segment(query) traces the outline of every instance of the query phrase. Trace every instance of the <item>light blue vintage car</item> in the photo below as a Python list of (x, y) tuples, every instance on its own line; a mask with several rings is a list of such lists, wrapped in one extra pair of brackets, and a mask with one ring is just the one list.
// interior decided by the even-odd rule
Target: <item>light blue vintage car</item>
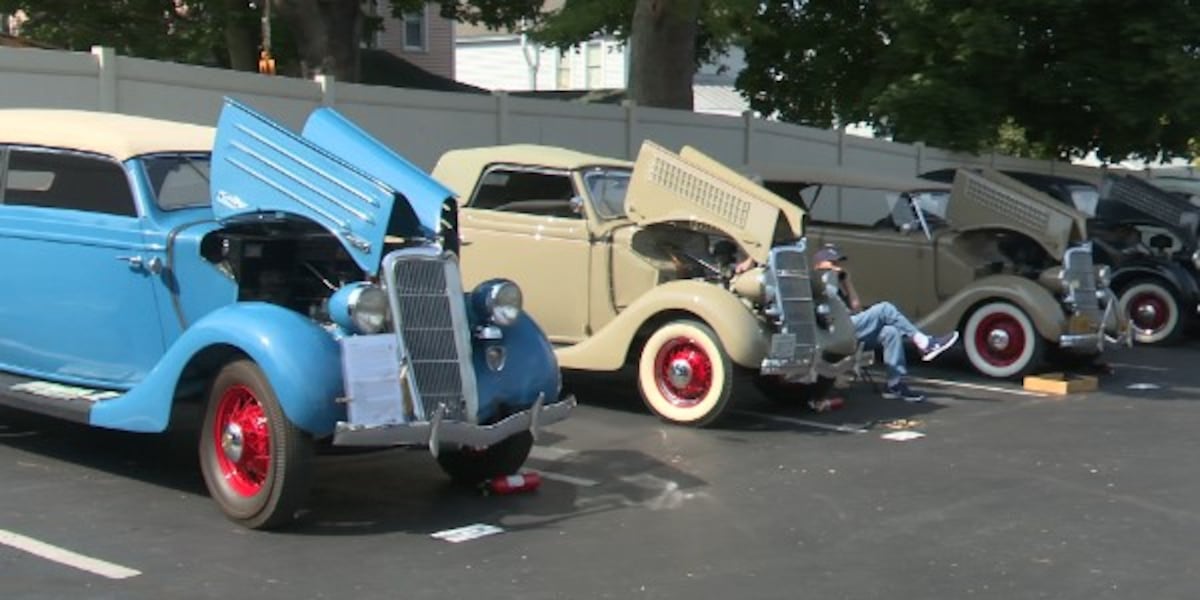
[(561, 381), (552, 349), (539, 327), (521, 311), (521, 292), (510, 280), (491, 280), (464, 294), (459, 273), (456, 207), (451, 192), (329, 108), (317, 109), (298, 136), (235, 101), (227, 100), (216, 129), (116, 114), (41, 110), (0, 110), (0, 325), (0, 403), (96, 426), (138, 432), (163, 432), (188, 402), (204, 406), (199, 438), (200, 463), (209, 491), (230, 520), (262, 529), (288, 523), (306, 496), (316, 441), (353, 446), (427, 445), (450, 477), (469, 483), (515, 472), (524, 463), (539, 426), (566, 418), (575, 400), (560, 397)]

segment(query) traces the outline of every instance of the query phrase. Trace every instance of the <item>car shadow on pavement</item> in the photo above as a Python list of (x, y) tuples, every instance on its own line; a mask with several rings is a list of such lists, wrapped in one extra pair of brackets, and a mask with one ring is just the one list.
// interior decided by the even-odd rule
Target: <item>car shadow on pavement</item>
[[(940, 409), (935, 397), (932, 402), (916, 403), (882, 399), (880, 392), (865, 382), (854, 382), (844, 389), (835, 389), (831, 394), (843, 400), (840, 409), (817, 412), (811, 409), (803, 398), (787, 399), (770, 399), (746, 380), (738, 389), (727, 412), (721, 419), (699, 431), (709, 431), (716, 435), (735, 433), (792, 431), (809, 435), (835, 435), (858, 432), (878, 424), (903, 419), (911, 419)], [(632, 371), (628, 369), (617, 373), (591, 373), (569, 372), (564, 379), (564, 384), (583, 403), (593, 407), (636, 415), (649, 420), (657, 420), (641, 400)], [(959, 398), (956, 393), (939, 390), (936, 398)], [(663, 423), (663, 427), (677, 427), (684, 431), (692, 428)], [(882, 372), (875, 376), (881, 382)]]
[(427, 452), (396, 450), (354, 456), (324, 457), (318, 467), (318, 477), (301, 521), (284, 533), (308, 536), (343, 536), (400, 532), (424, 535), (477, 523), (495, 524), (509, 531), (548, 528), (557, 523), (597, 513), (633, 508), (669, 509), (701, 493), (708, 483), (642, 452), (621, 449), (580, 451), (552, 461), (531, 459), (524, 470), (542, 472), (540, 487), (535, 491), (504, 495), (492, 494), (480, 489), (450, 483)]
[[(280, 530), (282, 535), (341, 536), (402, 532), (424, 535), (473, 523), (494, 523), (506, 529), (534, 529), (591, 514), (636, 507), (665, 508), (683, 502), (709, 483), (642, 452), (620, 449), (584, 450), (551, 460), (531, 458), (523, 469), (545, 472), (538, 490), (510, 495), (488, 494), (481, 488), (453, 484), (425, 449), (386, 449), (372, 451), (319, 453), (316, 459), (313, 487), (295, 523)], [(198, 465), (194, 433), (176, 432), (149, 435), (100, 429), (0, 407), (0, 443), (21, 452), (169, 490), (208, 497)], [(228, 524), (214, 508), (212, 516), (215, 525)], [(561, 437), (547, 431), (542, 444)]]
[(143, 434), (97, 428), (13, 409), (0, 407), (0, 443), (23, 452), (183, 492), (207, 495), (199, 467), (195, 432), (171, 431), (161, 434)]

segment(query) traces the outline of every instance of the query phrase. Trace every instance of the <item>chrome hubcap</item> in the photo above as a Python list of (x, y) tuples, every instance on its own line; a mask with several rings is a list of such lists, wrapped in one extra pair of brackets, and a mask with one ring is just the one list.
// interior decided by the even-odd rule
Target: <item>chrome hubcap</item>
[(244, 449), (244, 436), (241, 427), (235, 423), (229, 423), (223, 432), (221, 438), (221, 446), (224, 453), (229, 460), (236, 462), (240, 460)]
[(691, 383), (692, 377), (692, 369), (690, 364), (684, 359), (678, 359), (671, 362), (668, 368), (667, 376), (672, 386), (679, 388), (687, 387)]
[(1158, 311), (1154, 305), (1150, 303), (1145, 303), (1137, 307), (1136, 312), (1136, 319), (1143, 322), (1153, 322), (1157, 319)]
[(1007, 349), (1010, 344), (1010, 338), (1009, 333), (1001, 329), (994, 329), (988, 333), (987, 340), (989, 347), (996, 351), (1002, 351)]

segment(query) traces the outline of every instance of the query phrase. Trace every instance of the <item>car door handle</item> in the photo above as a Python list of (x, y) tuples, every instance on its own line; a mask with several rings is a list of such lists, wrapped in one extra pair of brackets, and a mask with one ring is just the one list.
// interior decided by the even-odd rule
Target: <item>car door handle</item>
[(148, 261), (143, 257), (139, 255), (132, 255), (128, 256), (118, 256), (117, 259), (129, 263), (130, 267), (137, 270), (146, 270), (154, 274), (161, 272), (163, 264), (161, 259), (157, 257), (151, 257)]

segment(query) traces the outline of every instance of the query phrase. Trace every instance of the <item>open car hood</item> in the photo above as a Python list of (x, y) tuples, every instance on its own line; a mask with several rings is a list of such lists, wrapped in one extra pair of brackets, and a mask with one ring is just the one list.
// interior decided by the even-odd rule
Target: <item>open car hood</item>
[(977, 172), (959, 169), (956, 174), (946, 217), (953, 227), (960, 230), (1001, 229), (1015, 230), (1028, 236), (1041, 245), (1054, 257), (1061, 259), (1072, 243), (1086, 240), (1086, 214), (995, 170), (987, 169)]
[(323, 226), (336, 236), (359, 267), (371, 275), (378, 272), (386, 236), (435, 239), (438, 234), (442, 204), (452, 193), (331, 109), (323, 108), (313, 112), (305, 129), (306, 139), (231, 99), (226, 99), (218, 122), (213, 153), (210, 191), (214, 214), (222, 223), (280, 213), (305, 218)]
[(1200, 212), (1186, 199), (1161, 189), (1135, 176), (1124, 175), (1106, 177), (1101, 189), (1101, 199), (1097, 207), (1097, 217), (1114, 223), (1127, 222), (1153, 223), (1170, 230), (1184, 238), (1193, 248), (1196, 244), (1197, 230), (1200, 226)]
[(669, 222), (692, 227), (698, 226), (714, 228), (734, 238), (750, 256), (761, 263), (766, 261), (771, 248), (777, 240), (793, 241), (803, 235), (802, 224), (803, 210), (697, 150), (686, 145), (678, 155), (647, 140), (640, 149), (626, 196), (626, 210), (630, 219), (642, 226)]

